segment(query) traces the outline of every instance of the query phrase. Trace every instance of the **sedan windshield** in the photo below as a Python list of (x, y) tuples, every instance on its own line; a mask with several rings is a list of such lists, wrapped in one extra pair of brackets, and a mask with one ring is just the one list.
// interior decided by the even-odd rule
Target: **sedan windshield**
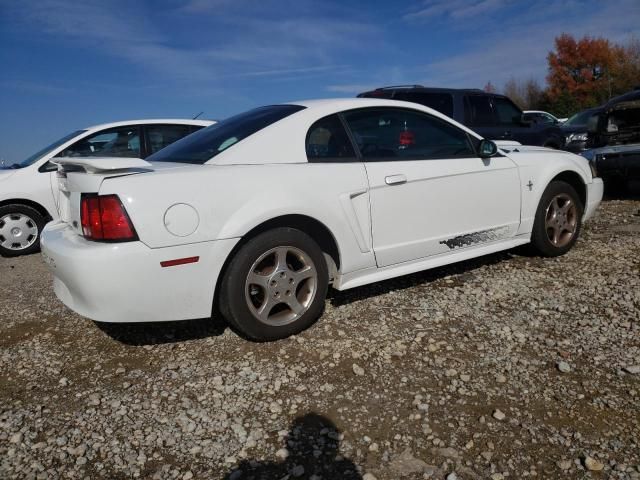
[(257, 132), (278, 121), (305, 108), (297, 105), (275, 105), (257, 108), (237, 115), (194, 133), (174, 143), (145, 159), (151, 162), (175, 162), (180, 163), (203, 164), (225, 150)]
[(21, 162), (9, 165), (2, 166), (2, 168), (15, 168), (13, 169), (23, 168), (33, 164), (41, 158), (55, 149), (60, 146), (77, 136), (87, 131), (85, 130), (78, 130), (61, 138), (53, 143), (42, 149), (26, 159)]
[(596, 110), (587, 110), (574, 115), (562, 125), (569, 126), (578, 126), (587, 125), (588, 119), (592, 116), (597, 113)]

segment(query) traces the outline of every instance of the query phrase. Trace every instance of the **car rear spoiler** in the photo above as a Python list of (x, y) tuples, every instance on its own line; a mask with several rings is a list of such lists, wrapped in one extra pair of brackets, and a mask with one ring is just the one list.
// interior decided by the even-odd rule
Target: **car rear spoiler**
[(140, 171), (151, 170), (152, 164), (139, 158), (98, 157), (62, 157), (51, 161), (59, 165), (59, 170), (66, 172), (84, 170), (87, 174), (106, 173), (114, 173), (125, 170), (136, 170)]

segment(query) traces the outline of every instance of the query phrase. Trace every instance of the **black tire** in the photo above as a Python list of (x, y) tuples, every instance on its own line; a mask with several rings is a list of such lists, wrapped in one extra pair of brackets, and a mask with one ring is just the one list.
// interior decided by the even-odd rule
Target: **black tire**
[[(328, 287), (328, 269), (323, 253), (315, 241), (302, 231), (291, 228), (276, 228), (257, 235), (246, 242), (234, 255), (225, 271), (221, 283), (218, 308), (229, 324), (247, 338), (258, 341), (265, 341), (281, 339), (300, 332), (311, 326), (322, 314)], [(288, 323), (278, 325), (268, 324), (258, 318), (251, 307), (252, 291), (247, 278), (254, 270), (256, 262), (273, 249), (288, 249), (306, 254), (306, 259), (312, 261), (316, 276), (313, 282), (314, 295), (309, 294), (306, 300), (308, 304), (300, 315)], [(271, 286), (271, 281), (267, 287), (253, 287), (257, 292), (258, 297), (267, 298), (267, 288), (277, 289), (282, 287)], [(301, 281), (299, 293), (294, 287), (293, 294), (297, 297), (311, 291), (311, 287)], [(282, 313), (287, 315), (288, 304), (280, 303), (274, 307), (277, 314), (278, 308), (286, 310)], [(266, 275), (273, 275), (279, 270), (275, 268)], [(288, 252), (285, 257), (290, 259)], [(297, 315), (291, 311), (290, 315)]]
[[(537, 209), (533, 227), (531, 243), (535, 250), (543, 256), (552, 257), (563, 255), (571, 249), (577, 240), (581, 231), (584, 207), (575, 189), (568, 183), (561, 181), (552, 181), (544, 191)], [(575, 206), (575, 230), (565, 244), (557, 245), (552, 242), (546, 220), (548, 211), (551, 207), (552, 201), (559, 196), (569, 197)]]
[[(21, 204), (8, 204), (0, 207), (0, 255), (7, 257), (12, 257), (34, 253), (40, 250), (40, 235), (47, 221), (37, 210), (29, 206)], [(29, 244), (23, 248), (17, 246), (17, 243), (10, 247), (3, 246), (2, 243), (9, 240), (2, 235), (1, 230), (13, 216), (27, 218), (28, 225), (35, 229), (35, 233), (32, 233), (27, 237)]]

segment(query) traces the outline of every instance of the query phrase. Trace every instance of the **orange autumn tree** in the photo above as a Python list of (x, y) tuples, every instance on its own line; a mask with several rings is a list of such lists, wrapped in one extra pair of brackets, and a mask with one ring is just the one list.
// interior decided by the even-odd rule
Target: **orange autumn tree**
[(570, 114), (582, 109), (601, 104), (609, 98), (611, 90), (611, 74), (614, 67), (618, 47), (611, 44), (607, 39), (601, 38), (584, 37), (579, 40), (568, 34), (563, 34), (555, 39), (555, 51), (550, 52), (547, 57), (549, 68), (547, 79), (548, 86), (547, 93), (549, 103), (555, 106), (556, 114)]
[(629, 91), (636, 87), (640, 86), (640, 40), (634, 36), (631, 40), (624, 45), (615, 45), (613, 49), (614, 61), (611, 71), (611, 88), (613, 96)]

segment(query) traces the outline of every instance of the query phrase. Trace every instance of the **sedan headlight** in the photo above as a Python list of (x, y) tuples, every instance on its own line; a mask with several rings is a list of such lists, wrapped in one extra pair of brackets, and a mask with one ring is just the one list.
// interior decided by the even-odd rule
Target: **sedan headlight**
[(582, 142), (587, 141), (588, 133), (574, 133), (566, 136), (566, 140), (567, 144), (573, 142)]

